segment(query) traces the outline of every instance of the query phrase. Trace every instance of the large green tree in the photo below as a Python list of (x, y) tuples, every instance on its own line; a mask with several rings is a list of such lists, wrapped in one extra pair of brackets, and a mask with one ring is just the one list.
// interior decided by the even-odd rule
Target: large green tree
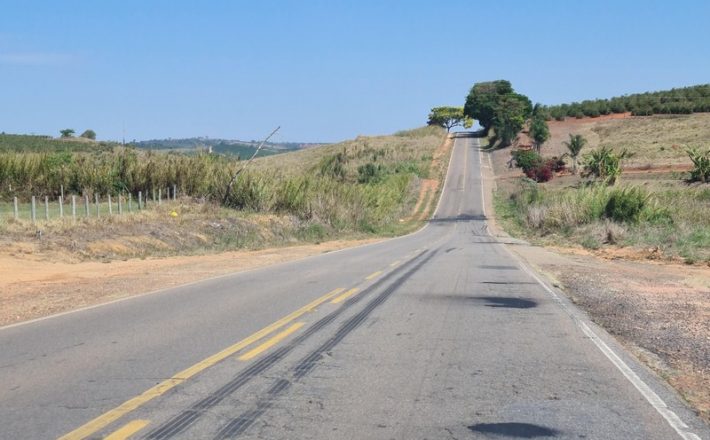
[(502, 145), (508, 145), (521, 129), (525, 121), (532, 114), (532, 103), (526, 96), (516, 93), (508, 80), (497, 80), (474, 84), (467, 97), (464, 109), (464, 116), (477, 120), (487, 135), (491, 128), (495, 128), (497, 137), (501, 140)]
[(471, 89), (466, 99), (464, 107), (464, 115), (478, 121), (487, 134), (490, 129), (493, 125), (497, 107), (502, 96), (513, 93), (513, 89), (511, 83), (506, 80), (497, 80), (495, 81), (476, 83)]
[(446, 128), (448, 133), (454, 126), (462, 126), (465, 128), (470, 128), (473, 121), (469, 118), (464, 116), (463, 107), (443, 106), (432, 108), (428, 116), (428, 125), (440, 126)]
[(526, 96), (515, 93), (512, 93), (507, 95), (500, 97), (496, 106), (492, 125), (495, 130), (496, 134), (501, 146), (506, 146), (510, 145), (522, 128), (532, 111), (532, 105), (530, 101)]
[(96, 139), (96, 134), (94, 130), (88, 129), (87, 128), (80, 136), (80, 137), (89, 139), (94, 140)]

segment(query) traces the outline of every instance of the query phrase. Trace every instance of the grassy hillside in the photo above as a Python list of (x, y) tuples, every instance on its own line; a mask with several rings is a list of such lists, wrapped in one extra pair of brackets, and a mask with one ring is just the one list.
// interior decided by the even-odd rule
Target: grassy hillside
[[(423, 178), (441, 178), (447, 162), (443, 157), (432, 167), (434, 153), (445, 139), (446, 133), (435, 126), (390, 136), (362, 137), (348, 142), (257, 159), (250, 168), (240, 174), (227, 195), (229, 179), (245, 162), (218, 155), (165, 154), (127, 148), (98, 153), (0, 153), (0, 200), (0, 238), (15, 242), (34, 241), (37, 228), (26, 219), (12, 220), (8, 203), (13, 196), (48, 195), (55, 201), (60, 183), (64, 182), (65, 194), (80, 193), (123, 196), (141, 190), (145, 196), (154, 188), (167, 188), (176, 185), (181, 196), (176, 203), (151, 204), (151, 209), (128, 215), (108, 217), (105, 212), (99, 219), (93, 214), (88, 218), (41, 221), (44, 247), (90, 258), (112, 258), (260, 247), (347, 237), (396, 234), (416, 228), (417, 220), (410, 220)], [(110, 243), (96, 246), (96, 241)]]
[(688, 183), (690, 162), (686, 148), (710, 149), (710, 113), (698, 113), (689, 115), (658, 115), (645, 117), (595, 118), (572, 119), (550, 122), (551, 139), (541, 148), (544, 156), (559, 156), (566, 152), (563, 142), (569, 140), (569, 134), (581, 134), (589, 141), (582, 151), (583, 156), (603, 146), (609, 147), (618, 152), (628, 149), (634, 156), (622, 161), (623, 172), (618, 183), (612, 187), (565, 172), (546, 183), (539, 183), (523, 178), (520, 170), (506, 166), (512, 148), (493, 152), (493, 161), (498, 177), (497, 214), (509, 232), (542, 244), (580, 246), (602, 252), (624, 250), (627, 254), (645, 258), (679, 259), (688, 263), (710, 263), (710, 188), (708, 184)]
[(644, 117), (598, 118), (570, 119), (563, 122), (549, 121), (551, 139), (543, 145), (542, 151), (544, 155), (562, 155), (567, 151), (562, 142), (569, 141), (569, 134), (582, 134), (589, 142), (583, 153), (602, 146), (607, 146), (619, 151), (626, 149), (635, 155), (625, 162), (629, 166), (664, 166), (682, 164), (691, 165), (685, 149), (695, 147), (702, 150), (710, 148), (710, 113), (698, 113), (689, 115), (659, 115)]
[(97, 142), (90, 140), (76, 137), (64, 139), (58, 139), (48, 136), (8, 134), (2, 133), (0, 136), (0, 152), (82, 152), (107, 151), (118, 144), (108, 142)]
[[(261, 143), (258, 141), (246, 141), (199, 137), (193, 138), (169, 139), (157, 139), (144, 141), (134, 142), (130, 145), (140, 149), (151, 150), (169, 151), (190, 154), (195, 154), (205, 150), (211, 148), (214, 153), (236, 156), (243, 158), (251, 157)], [(259, 156), (265, 156), (293, 151), (322, 145), (322, 144), (286, 142), (281, 143), (267, 142), (259, 152)]]

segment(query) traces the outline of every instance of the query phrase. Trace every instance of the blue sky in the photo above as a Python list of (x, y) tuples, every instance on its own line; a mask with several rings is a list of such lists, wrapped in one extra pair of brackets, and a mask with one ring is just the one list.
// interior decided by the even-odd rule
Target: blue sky
[(0, 131), (57, 135), (60, 128), (95, 129), (100, 139), (121, 140), (124, 125), (127, 139), (204, 136), (247, 139), (260, 139), (280, 124), (279, 141), (330, 142), (365, 135), (384, 134), (425, 124), (429, 108), (439, 105), (461, 105), (474, 82), (508, 78), (516, 89), (536, 102), (550, 104), (710, 82), (710, 3), (706, 1), (494, 1), (224, 1), (3, 1), (0, 17)]

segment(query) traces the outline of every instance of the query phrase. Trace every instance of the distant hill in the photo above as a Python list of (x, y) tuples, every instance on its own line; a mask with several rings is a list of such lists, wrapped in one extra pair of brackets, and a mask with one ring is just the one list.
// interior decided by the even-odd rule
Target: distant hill
[(0, 133), (0, 152), (6, 151), (21, 152), (56, 152), (60, 151), (77, 152), (90, 152), (110, 149), (118, 144), (111, 142), (99, 142), (79, 137), (75, 137), (63, 139), (40, 135), (25, 135)]
[[(252, 155), (260, 143), (260, 141), (247, 141), (200, 137), (193, 138), (171, 139), (158, 139), (135, 142), (130, 144), (141, 149), (179, 151), (177, 152), (187, 153), (210, 150), (214, 153), (232, 155), (237, 155), (244, 158)], [(286, 143), (266, 143), (258, 155), (264, 156), (299, 150), (318, 146), (324, 144), (306, 143), (284, 142)]]

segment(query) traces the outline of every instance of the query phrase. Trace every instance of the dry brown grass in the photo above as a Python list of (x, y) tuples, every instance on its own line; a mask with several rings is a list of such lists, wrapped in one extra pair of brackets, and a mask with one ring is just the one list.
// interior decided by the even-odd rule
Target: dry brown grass
[(685, 150), (690, 147), (710, 148), (710, 113), (697, 113), (689, 115), (659, 115), (644, 117), (632, 117), (609, 119), (600, 118), (568, 119), (564, 121), (549, 121), (551, 138), (542, 149), (544, 155), (561, 155), (567, 151), (563, 143), (568, 140), (569, 134), (582, 134), (589, 142), (582, 152), (584, 154), (601, 146), (609, 146), (618, 151), (626, 149), (635, 155), (624, 163), (628, 166), (641, 167), (647, 166), (690, 165), (690, 161)]

